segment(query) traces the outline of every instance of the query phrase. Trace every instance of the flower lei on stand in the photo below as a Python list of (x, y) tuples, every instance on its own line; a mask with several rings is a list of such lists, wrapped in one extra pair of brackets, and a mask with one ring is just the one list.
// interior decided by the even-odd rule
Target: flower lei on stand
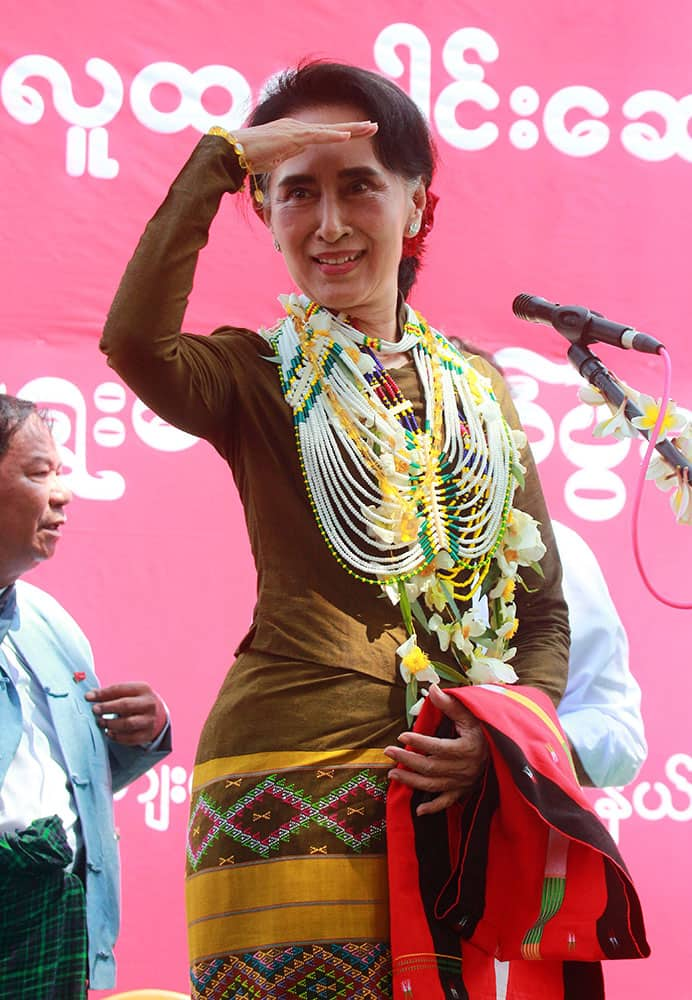
[[(332, 554), (346, 571), (361, 581), (376, 584), (401, 611), (408, 638), (398, 649), (401, 674), (407, 686), (407, 713), (410, 723), (427, 693), (420, 685), (445, 679), (456, 684), (517, 681), (510, 661), (517, 650), (509, 645), (518, 628), (514, 589), (523, 582), (518, 569), (530, 566), (540, 574), (538, 563), (545, 552), (536, 520), (513, 506), (514, 492), (525, 476), (519, 453), (527, 445), (524, 433), (508, 427), (489, 382), (440, 334), (409, 308), (401, 339), (394, 343), (367, 337), (351, 325), (344, 314), (336, 316), (304, 296), (280, 296), (288, 317), (269, 330), (260, 331), (274, 351), (284, 398), (293, 411), (299, 458), (311, 506), (321, 533)], [(411, 351), (423, 389), (425, 412), (423, 427), (377, 354)], [(431, 660), (418, 643), (416, 626), (436, 637), (442, 652), (451, 653), (455, 666)], [(473, 601), (464, 613), (458, 606)]]
[[(610, 416), (596, 422), (592, 432), (595, 437), (610, 435), (618, 439), (639, 437), (641, 431), (652, 433), (660, 415), (661, 401), (635, 390), (610, 372), (610, 377), (620, 386), (625, 398), (618, 408), (596, 388), (590, 385), (583, 386), (577, 391), (581, 401), (594, 407), (608, 406)], [(673, 491), (669, 501), (677, 522), (692, 525), (692, 486), (683, 472), (673, 467), (656, 452), (652, 455), (645, 477), (653, 482), (663, 492)], [(692, 426), (689, 415), (678, 408), (672, 400), (667, 406), (657, 443), (668, 438), (688, 462), (692, 463)], [(643, 414), (630, 420), (625, 414), (625, 407), (629, 399)]]

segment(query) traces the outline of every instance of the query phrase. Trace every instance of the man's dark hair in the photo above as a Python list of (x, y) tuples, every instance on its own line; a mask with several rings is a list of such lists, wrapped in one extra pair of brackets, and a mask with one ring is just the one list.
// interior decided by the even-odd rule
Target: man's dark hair
[[(280, 73), (271, 83), (268, 92), (259, 102), (247, 121), (249, 126), (260, 125), (293, 115), (304, 108), (328, 105), (349, 104), (361, 109), (366, 118), (378, 123), (378, 130), (372, 138), (376, 155), (385, 168), (409, 180), (421, 179), (427, 191), (432, 179), (436, 157), (434, 144), (426, 119), (414, 101), (397, 85), (374, 72), (346, 64), (324, 61), (311, 61)], [(398, 281), (399, 289), (405, 298), (416, 280), (419, 258), (403, 257), (400, 263)], [(257, 180), (266, 195), (268, 183), (267, 174), (257, 174)]]
[(17, 431), (31, 414), (38, 414), (38, 409), (33, 402), (10, 395), (0, 393), (0, 459), (2, 459), (9, 448), (12, 438)]

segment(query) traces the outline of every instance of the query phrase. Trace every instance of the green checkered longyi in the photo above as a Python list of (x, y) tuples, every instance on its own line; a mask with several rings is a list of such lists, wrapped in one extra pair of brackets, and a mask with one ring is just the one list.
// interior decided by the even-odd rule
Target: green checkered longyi
[(87, 996), (87, 941), (84, 887), (78, 876), (64, 871), (72, 855), (59, 817), (36, 820), (24, 831), (0, 835), (0, 884), (2, 888), (2, 904), (0, 908), (0, 999), (5, 1000), (82, 1000)]

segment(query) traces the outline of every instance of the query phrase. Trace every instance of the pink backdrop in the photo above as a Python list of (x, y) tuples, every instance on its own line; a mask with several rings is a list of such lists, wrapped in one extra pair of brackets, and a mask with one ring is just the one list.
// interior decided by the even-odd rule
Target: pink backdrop
[[(554, 515), (579, 531), (596, 551), (630, 632), (634, 670), (642, 685), (650, 755), (637, 781), (624, 790), (592, 793), (631, 867), (641, 892), (654, 954), (647, 962), (614, 964), (607, 969), (610, 998), (691, 997), (689, 822), (692, 818), (692, 748), (690, 741), (689, 613), (658, 606), (637, 577), (628, 537), (638, 446), (592, 440), (558, 334), (514, 320), (510, 302), (521, 291), (583, 304), (658, 336), (674, 357), (674, 397), (692, 405), (692, 357), (686, 348), (690, 303), (688, 250), (691, 219), (690, 54), (692, 7), (681, 0), (662, 5), (601, 0), (515, 4), (511, 0), (350, 2), (346, 20), (327, 2), (237, 4), (122, 0), (117, 4), (32, 1), (4, 22), (0, 45), (0, 168), (3, 197), (0, 385), (50, 405), (63, 415), (56, 425), (75, 497), (60, 555), (31, 576), (70, 608), (91, 638), (102, 680), (146, 678), (164, 694), (175, 721), (175, 750), (166, 763), (131, 787), (117, 805), (123, 856), (123, 928), (118, 948), (120, 989), (151, 985), (183, 990), (187, 985), (183, 908), (184, 829), (196, 735), (252, 613), (255, 578), (231, 476), (209, 447), (160, 424), (108, 371), (96, 344), (118, 278), (142, 229), (198, 135), (214, 121), (235, 127), (267, 78), (305, 54), (343, 58), (397, 78), (430, 115), (440, 148), (438, 219), (414, 302), (434, 324), (497, 351), (513, 375)], [(276, 294), (291, 287), (265, 230), (229, 199), (205, 251), (186, 326), (202, 333), (227, 320), (251, 327), (277, 316)], [(676, 598), (692, 599), (690, 531), (675, 527), (665, 498), (650, 487), (643, 508), (643, 548), (654, 581)], [(660, 362), (603, 348), (601, 357), (637, 388), (660, 395)], [(242, 234), (245, 252), (234, 255), (230, 247)]]

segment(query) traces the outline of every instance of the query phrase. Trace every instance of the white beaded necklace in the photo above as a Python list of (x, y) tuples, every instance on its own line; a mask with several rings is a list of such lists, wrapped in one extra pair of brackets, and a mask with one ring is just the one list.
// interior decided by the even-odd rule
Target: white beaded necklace
[[(300, 459), (308, 493), (320, 529), (333, 554), (351, 574), (368, 582), (383, 584), (409, 579), (440, 557), (468, 577), (470, 593), (477, 585), (504, 533), (516, 482), (511, 470), (518, 460), (513, 440), (488, 380), (469, 365), (441, 334), (433, 330), (407, 306), (403, 335), (397, 342), (373, 340), (350, 325), (343, 314), (336, 316), (303, 296), (280, 296), (288, 316), (270, 330), (260, 331), (275, 351), (284, 397), (293, 410)], [(372, 351), (387, 354), (411, 351), (424, 394), (424, 425), (419, 429), (410, 405)]]

